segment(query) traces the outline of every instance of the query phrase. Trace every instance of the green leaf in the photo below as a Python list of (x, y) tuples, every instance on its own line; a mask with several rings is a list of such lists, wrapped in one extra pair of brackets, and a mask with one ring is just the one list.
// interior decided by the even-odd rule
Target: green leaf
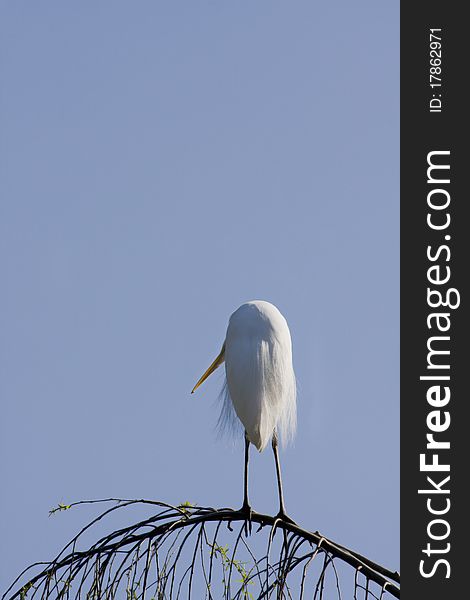
[(49, 511), (49, 517), (57, 512), (59, 512), (64, 511), (70, 509), (72, 505), (68, 505), (61, 503), (59, 503), (57, 507), (54, 508)]

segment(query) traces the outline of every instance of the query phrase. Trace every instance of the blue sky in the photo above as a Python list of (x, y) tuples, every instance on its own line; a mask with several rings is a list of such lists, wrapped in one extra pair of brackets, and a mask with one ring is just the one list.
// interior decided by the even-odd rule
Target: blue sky
[[(2, 543), (9, 549), (2, 560), (2, 587), (28, 563), (51, 558), (90, 516), (85, 510), (48, 517), (48, 510), (60, 501), (117, 496), (237, 507), (242, 501), (242, 444), (218, 439), (215, 430), (222, 370), (191, 397), (192, 386), (221, 348), (229, 315), (245, 300), (266, 299), (278, 306), (290, 323), (299, 391), (299, 423), (296, 443), (281, 453), (288, 512), (302, 524), (393, 568), (398, 568), (399, 518), (399, 321), (398, 2), (149, 2), (107, 2), (2, 3), (0, 10), (1, 69), (0, 126), (1, 360)], [(277, 511), (274, 463), (270, 451), (253, 455), (250, 488), (255, 510)]]

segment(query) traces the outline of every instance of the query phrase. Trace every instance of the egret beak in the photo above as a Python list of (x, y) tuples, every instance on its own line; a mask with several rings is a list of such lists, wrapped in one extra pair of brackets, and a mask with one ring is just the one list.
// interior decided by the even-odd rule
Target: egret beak
[(192, 394), (225, 360), (225, 341), (219, 354), (195, 385), (191, 392)]

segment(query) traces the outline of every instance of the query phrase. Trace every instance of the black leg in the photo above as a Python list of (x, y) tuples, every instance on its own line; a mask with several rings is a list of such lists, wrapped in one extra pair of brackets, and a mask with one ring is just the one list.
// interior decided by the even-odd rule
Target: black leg
[(274, 430), (272, 440), (272, 447), (274, 455), (275, 461), (278, 488), (279, 498), (279, 516), (281, 517), (285, 515), (285, 508), (284, 503), (282, 483), (280, 463), (278, 451), (278, 444), (276, 432)]
[(276, 431), (274, 430), (272, 440), (272, 445), (275, 461), (277, 478), (279, 498), (279, 509), (278, 518), (291, 523), (295, 523), (291, 518), (287, 516), (285, 509), (283, 494), (283, 488), (282, 483), (280, 462), (279, 458), (278, 449), (278, 443)]
[(248, 537), (252, 530), (252, 510), (248, 498), (248, 475), (249, 453), (249, 447), (250, 443), (247, 436), (245, 431), (245, 454), (244, 477), (244, 496), (243, 505), (241, 511), (246, 514), (245, 529), (245, 535)]
[(249, 512), (252, 510), (249, 504), (248, 497), (248, 475), (249, 453), (249, 447), (250, 443), (247, 436), (245, 431), (245, 454), (244, 477), (244, 498), (243, 503), (242, 510)]

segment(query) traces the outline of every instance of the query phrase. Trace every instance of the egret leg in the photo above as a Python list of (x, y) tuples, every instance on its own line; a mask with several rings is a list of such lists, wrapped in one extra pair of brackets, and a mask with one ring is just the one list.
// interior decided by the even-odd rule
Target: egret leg
[(248, 475), (249, 453), (249, 448), (250, 442), (245, 431), (245, 453), (244, 476), (244, 498), (243, 503), (242, 510), (251, 513), (251, 508), (248, 499)]
[(251, 536), (252, 526), (252, 510), (248, 500), (248, 474), (249, 452), (249, 447), (250, 443), (247, 435), (245, 431), (245, 454), (244, 477), (244, 498), (242, 507), (241, 512), (246, 514), (245, 528), (245, 532), (246, 538), (250, 534)]
[(278, 451), (278, 443), (276, 431), (274, 431), (272, 439), (272, 445), (275, 461), (277, 478), (279, 497), (279, 509), (278, 518), (282, 519), (289, 522), (294, 523), (294, 521), (286, 514), (284, 502), (282, 480), (280, 463)]

